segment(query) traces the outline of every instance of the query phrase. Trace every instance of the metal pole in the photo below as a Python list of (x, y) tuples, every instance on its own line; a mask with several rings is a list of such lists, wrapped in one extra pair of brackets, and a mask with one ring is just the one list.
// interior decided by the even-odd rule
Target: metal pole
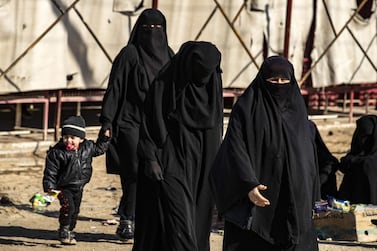
[(286, 17), (285, 35), (284, 40), (284, 57), (287, 58), (288, 58), (289, 54), (289, 48), (290, 32), (291, 20), (292, 8), (292, 4), (293, 0), (288, 0), (287, 4)]
[(153, 8), (157, 9), (158, 7), (158, 0), (152, 0), (152, 8)]
[(354, 100), (354, 91), (352, 88), (350, 91), (350, 103), (349, 110), (350, 108), (349, 113), (349, 122), (352, 123), (353, 121), (353, 112), (354, 104), (353, 106)]
[(61, 109), (62, 101), (61, 103), (62, 94), (62, 90), (58, 90), (56, 94), (57, 95), (56, 104), (56, 109), (55, 126), (55, 132), (54, 140), (57, 141), (60, 137), (59, 132), (61, 117)]

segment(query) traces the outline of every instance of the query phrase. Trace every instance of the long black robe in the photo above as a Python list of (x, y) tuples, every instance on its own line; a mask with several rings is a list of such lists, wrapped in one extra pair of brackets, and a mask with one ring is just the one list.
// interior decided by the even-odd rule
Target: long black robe
[(351, 204), (356, 204), (360, 203), (365, 204), (377, 204), (377, 125), (377, 115), (364, 115), (356, 121), (356, 128), (352, 139), (350, 152), (340, 159), (340, 169), (344, 174), (342, 182), (339, 189), (338, 196), (340, 199), (349, 200)]
[[(121, 178), (123, 194), (118, 211), (122, 219), (123, 217), (134, 217), (138, 161), (137, 148), (141, 118), (142, 108), (146, 94), (152, 81), (159, 71), (170, 59), (174, 55), (168, 44), (166, 32), (166, 21), (164, 16), (158, 9), (146, 9), (141, 13), (132, 30), (128, 43), (118, 54), (113, 63), (106, 92), (103, 99), (100, 121), (102, 125), (102, 130), (111, 129), (112, 142), (106, 155), (106, 167), (108, 173), (113, 173), (120, 174)], [(160, 24), (161, 28), (149, 28), (152, 25)]]
[(327, 196), (337, 197), (337, 181), (336, 172), (339, 168), (339, 162), (337, 158), (330, 152), (322, 138), (319, 131), (317, 127), (313, 121), (309, 121), (311, 126), (312, 132), (314, 138), (317, 151), (318, 164), (320, 183), (321, 198), (327, 201)]
[[(242, 232), (251, 230), (263, 241), (258, 241), (249, 234), (247, 238), (239, 240), (239, 247), (243, 246), (242, 242), (251, 243), (250, 249), (261, 250), (284, 250), (288, 247), (298, 250), (318, 250), (312, 225), (312, 210), (314, 203), (319, 197), (319, 188), (318, 173), (314, 143), (310, 130), (307, 115), (306, 107), (295, 79), (292, 65), (285, 58), (278, 56), (274, 56), (266, 59), (255, 79), (240, 97), (232, 110), (229, 124), (225, 138), (218, 153), (210, 174), (210, 178), (215, 198), (216, 206), (227, 222), (233, 225)], [(260, 192), (270, 201), (270, 206), (262, 207), (256, 207), (248, 198), (248, 192), (260, 184), (266, 185), (268, 189)], [(276, 76), (290, 79), (290, 83), (282, 85), (267, 83), (266, 79)], [(227, 233), (226, 223), (225, 228), (224, 249), (230, 248), (234, 240), (228, 236), (236, 236), (231, 232)], [(259, 249), (268, 246), (272, 249)]]
[(186, 42), (181, 47), (179, 51), (173, 58), (168, 66), (163, 69), (151, 87), (146, 100), (144, 125), (142, 131), (139, 150), (145, 161), (157, 161), (162, 169), (164, 180), (156, 181), (146, 176), (143, 171), (145, 166), (141, 165), (138, 183), (134, 246), (132, 250), (151, 251), (184, 251), (209, 250), (209, 239), (212, 216), (213, 204), (208, 179), (209, 170), (221, 142), (223, 113), (222, 86), (220, 64), (221, 55), (215, 46), (207, 42)]

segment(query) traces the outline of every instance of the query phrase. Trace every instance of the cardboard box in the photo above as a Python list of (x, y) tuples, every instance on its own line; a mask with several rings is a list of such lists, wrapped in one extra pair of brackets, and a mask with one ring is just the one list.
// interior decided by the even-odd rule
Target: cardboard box
[(313, 219), (314, 225), (319, 239), (329, 239), (343, 241), (372, 242), (377, 241), (377, 205), (370, 205), (358, 204), (356, 205), (352, 205), (351, 211), (346, 213), (345, 212), (328, 210), (329, 211), (314, 214)]

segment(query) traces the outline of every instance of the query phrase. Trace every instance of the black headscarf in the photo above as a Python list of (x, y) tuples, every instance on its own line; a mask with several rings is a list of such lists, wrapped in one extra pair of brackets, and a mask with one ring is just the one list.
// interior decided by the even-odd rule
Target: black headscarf
[(217, 124), (222, 117), (221, 115), (223, 107), (221, 99), (218, 99), (222, 90), (217, 77), (219, 77), (221, 55), (217, 48), (212, 44), (208, 42), (190, 42), (183, 44), (176, 58), (173, 59), (175, 66), (175, 95), (173, 95), (175, 106), (175, 113), (178, 119), (187, 126), (192, 128), (201, 129), (212, 128)]
[[(312, 227), (311, 219), (314, 202), (319, 197), (317, 164), (314, 145), (309, 126), (306, 107), (295, 78), (293, 67), (285, 58), (278, 56), (273, 56), (266, 59), (256, 77), (233, 107), (227, 132), (211, 171), (211, 181), (218, 209), (225, 218), (242, 228), (248, 228), (247, 221), (252, 217), (251, 229), (268, 242), (285, 246), (300, 242), (301, 235)], [(270, 200), (271, 205), (263, 208), (254, 206), (248, 199), (248, 192), (260, 184), (264, 184), (269, 188), (261, 193)], [(280, 85), (269, 83), (266, 79), (272, 77), (283, 77), (289, 79), (290, 83)]]
[(359, 118), (356, 122), (356, 129), (353, 135), (351, 143), (351, 153), (357, 155), (366, 155), (373, 154), (377, 152), (377, 116), (373, 115), (366, 115)]
[(376, 166), (377, 160), (377, 115), (364, 115), (356, 121), (356, 128), (352, 138), (350, 152), (340, 160), (340, 169), (344, 174), (342, 182), (339, 189), (339, 198), (348, 200), (353, 204), (361, 203), (368, 204), (377, 204), (377, 170)]
[[(167, 136), (166, 120), (173, 118), (188, 127), (196, 129), (207, 129), (212, 128), (217, 125), (222, 118), (223, 102), (217, 97), (222, 96), (222, 85), (220, 63), (221, 55), (216, 46), (208, 42), (196, 42), (190, 41), (183, 44), (178, 52), (160, 73), (150, 91), (149, 95), (155, 95), (146, 102), (153, 102), (153, 104), (146, 104), (146, 107), (153, 108), (153, 111), (149, 111), (150, 115), (147, 119), (153, 119), (149, 124), (153, 126), (149, 129), (157, 144), (162, 144)], [(197, 69), (202, 69), (202, 71), (193, 71), (194, 63), (205, 67), (197, 67)], [(189, 65), (187, 62), (193, 62)]]
[(170, 49), (168, 45), (166, 29), (166, 20), (163, 14), (159, 10), (155, 9), (145, 9), (140, 15), (134, 26), (129, 39), (128, 44), (132, 44), (136, 46), (139, 53), (149, 79), (149, 81), (153, 81), (158, 72), (164, 64), (165, 65), (169, 61), (171, 53), (169, 53)]

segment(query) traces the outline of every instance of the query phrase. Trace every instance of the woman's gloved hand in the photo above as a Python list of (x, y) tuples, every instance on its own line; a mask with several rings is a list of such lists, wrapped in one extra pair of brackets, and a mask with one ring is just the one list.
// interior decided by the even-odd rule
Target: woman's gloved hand
[(160, 166), (157, 161), (151, 161), (147, 160), (145, 163), (145, 168), (144, 172), (146, 176), (154, 180), (159, 181), (164, 180), (162, 170)]
[(104, 141), (106, 142), (107, 141), (112, 137), (112, 125), (109, 123), (102, 125), (100, 130), (99, 133), (98, 137)]

